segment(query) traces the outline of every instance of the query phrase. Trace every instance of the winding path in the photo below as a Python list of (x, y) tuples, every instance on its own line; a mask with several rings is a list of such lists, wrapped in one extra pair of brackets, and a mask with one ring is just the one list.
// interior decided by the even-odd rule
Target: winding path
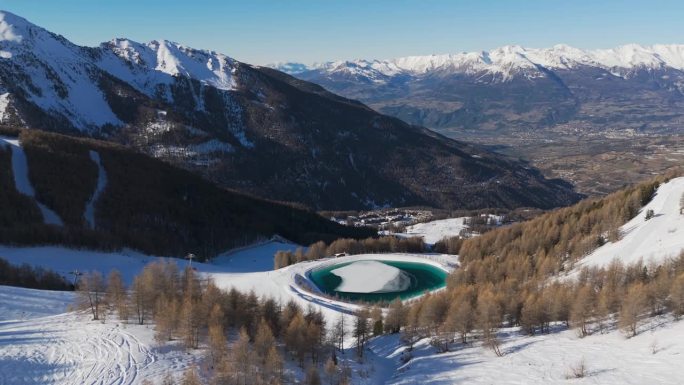
[(95, 205), (98, 199), (104, 190), (107, 184), (107, 179), (106, 172), (102, 164), (100, 156), (96, 151), (90, 150), (89, 153), (90, 159), (97, 165), (98, 169), (98, 176), (96, 188), (91, 198), (88, 202), (86, 206), (85, 213), (85, 218), (90, 228), (93, 229), (95, 228)]

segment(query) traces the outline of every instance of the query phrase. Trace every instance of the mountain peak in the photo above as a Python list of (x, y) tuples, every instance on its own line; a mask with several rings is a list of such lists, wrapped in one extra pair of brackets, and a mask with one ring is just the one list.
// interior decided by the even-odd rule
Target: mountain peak
[(373, 69), (377, 72), (374, 76), (384, 75), (391, 76), (398, 71), (409, 74), (417, 75), (436, 70), (460, 73), (473, 73), (484, 72), (503, 74), (504, 81), (516, 72), (521, 72), (528, 76), (541, 76), (537, 69), (542, 66), (551, 69), (567, 69), (580, 65), (593, 66), (608, 70), (614, 68), (630, 70), (636, 68), (659, 68), (665, 66), (680, 70), (684, 69), (684, 45), (666, 44), (647, 46), (636, 44), (627, 44), (609, 49), (584, 50), (565, 44), (557, 44), (549, 48), (530, 48), (517, 45), (506, 45), (488, 51), (466, 52), (439, 55), (409, 56), (385, 60), (365, 60), (343, 61), (307, 66), (290, 62), (287, 67), (275, 67), (287, 72), (292, 68), (296, 68), (297, 73), (313, 70), (331, 72), (344, 70), (344, 63), (352, 63), (355, 67), (362, 63), (373, 63)]
[(4, 11), (0, 11), (0, 41), (5, 42), (5, 41), (9, 42), (20, 43), (23, 39), (23, 37), (30, 28), (39, 28), (25, 19), (10, 12)]

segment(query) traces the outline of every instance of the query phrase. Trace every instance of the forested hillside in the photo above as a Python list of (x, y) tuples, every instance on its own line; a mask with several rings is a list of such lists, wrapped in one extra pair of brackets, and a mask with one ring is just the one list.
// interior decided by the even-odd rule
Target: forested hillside
[(248, 65), (216, 52), (190, 48), (170, 41), (139, 43), (125, 39), (114, 39), (97, 47), (82, 47), (8, 12), (0, 12), (0, 25), (18, 39), (0, 38), (0, 48), (9, 55), (0, 62), (0, 85), (5, 103), (0, 104), (0, 123), (101, 139), (119, 143), (191, 171), (225, 187), (264, 198), (299, 203), (318, 209), (359, 209), (416, 205), (451, 208), (525, 207), (552, 208), (572, 203), (582, 197), (565, 181), (547, 179), (539, 171), (516, 159), (495, 154), (483, 147), (449, 139), (430, 131), (381, 114), (356, 101), (337, 96), (320, 87), (269, 68)]
[[(341, 226), (304, 209), (261, 199), (220, 188), (191, 173), (114, 144), (88, 139), (81, 139), (33, 130), (21, 130), (19, 140), (26, 154), (29, 178), (35, 192), (35, 200), (16, 191), (12, 173), (12, 147), (0, 145), (0, 177), (2, 182), (0, 190), (0, 242), (4, 244), (32, 245), (39, 244), (60, 244), (105, 249), (129, 247), (151, 254), (181, 256), (191, 252), (203, 257), (210, 257), (221, 251), (275, 235), (279, 235), (296, 242), (307, 243), (323, 240), (330, 241), (339, 237), (367, 237), (373, 234), (369, 229)], [(86, 207), (95, 192), (98, 179), (98, 166), (89, 156), (90, 150), (99, 154), (106, 177), (105, 188), (94, 203), (94, 228), (86, 222)], [(44, 224), (36, 200), (52, 210), (65, 222), (63, 226)]]
[[(619, 327), (629, 336), (636, 335), (648, 317), (670, 312), (677, 318), (684, 313), (684, 254), (650, 263), (639, 261), (626, 265), (617, 260), (607, 266), (573, 269), (575, 263), (606, 242), (616, 242), (622, 237), (620, 226), (636, 215), (654, 216), (653, 212), (642, 213), (638, 211), (651, 200), (659, 185), (670, 179), (674, 174), (621, 190), (602, 199), (585, 200), (571, 207), (556, 210), (529, 221), (491, 231), (481, 236), (463, 241), (460, 247), (461, 266), (450, 276), (447, 291), (426, 295), (407, 309), (392, 307), (389, 316), (401, 319), (406, 340), (410, 343), (423, 337), (432, 337), (437, 348), (448, 349), (453, 333), (459, 334), (463, 343), (473, 336), (481, 339), (500, 356), (497, 330), (504, 326), (519, 326), (528, 333), (548, 333), (553, 322), (561, 322), (578, 329), (582, 337), (608, 327)], [(571, 271), (571, 276), (562, 278)]]

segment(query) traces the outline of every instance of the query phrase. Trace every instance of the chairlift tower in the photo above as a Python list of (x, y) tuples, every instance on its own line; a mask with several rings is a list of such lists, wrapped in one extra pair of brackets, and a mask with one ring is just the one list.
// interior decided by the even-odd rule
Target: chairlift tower
[(190, 253), (186, 255), (185, 259), (189, 260), (188, 261), (188, 267), (191, 268), (192, 261), (196, 256), (192, 253)]
[(83, 273), (77, 270), (72, 270), (74, 271), (70, 271), (69, 274), (74, 276), (72, 284), (74, 286), (76, 286), (76, 282), (78, 279), (78, 277), (83, 275)]

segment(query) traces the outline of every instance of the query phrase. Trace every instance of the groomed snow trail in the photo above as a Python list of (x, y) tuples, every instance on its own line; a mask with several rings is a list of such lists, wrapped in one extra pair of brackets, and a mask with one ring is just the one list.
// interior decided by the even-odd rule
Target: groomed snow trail
[(4, 321), (0, 323), (0, 384), (94, 384), (101, 385), (135, 384), (140, 370), (145, 368), (155, 361), (155, 357), (148, 347), (127, 331), (117, 322), (102, 323), (96, 322), (84, 322), (88, 315), (70, 313), (25, 321)]
[(89, 153), (90, 158), (98, 167), (98, 176), (96, 188), (91, 198), (88, 202), (86, 206), (85, 213), (85, 218), (90, 228), (93, 229), (95, 228), (95, 205), (98, 199), (104, 190), (107, 183), (107, 179), (106, 172), (102, 164), (100, 156), (96, 151), (90, 150)]
[(42, 214), (44, 222), (47, 224), (63, 226), (63, 222), (59, 216), (52, 210), (43, 204), (37, 201), (35, 197), (35, 191), (30, 182), (29, 176), (28, 165), (25, 153), (18, 140), (3, 137), (2, 142), (9, 144), (12, 154), (12, 167), (17, 191), (34, 199)]
[(65, 312), (68, 306), (74, 303), (76, 293), (27, 289), (0, 285), (0, 385), (36, 384), (73, 385), (116, 385), (141, 384), (145, 379), (156, 381), (168, 373), (178, 378), (187, 368), (197, 364), (204, 353), (200, 350), (188, 352), (173, 342), (160, 348), (154, 341), (154, 329), (152, 325), (123, 324), (112, 317), (105, 322), (93, 321), (89, 312)]

